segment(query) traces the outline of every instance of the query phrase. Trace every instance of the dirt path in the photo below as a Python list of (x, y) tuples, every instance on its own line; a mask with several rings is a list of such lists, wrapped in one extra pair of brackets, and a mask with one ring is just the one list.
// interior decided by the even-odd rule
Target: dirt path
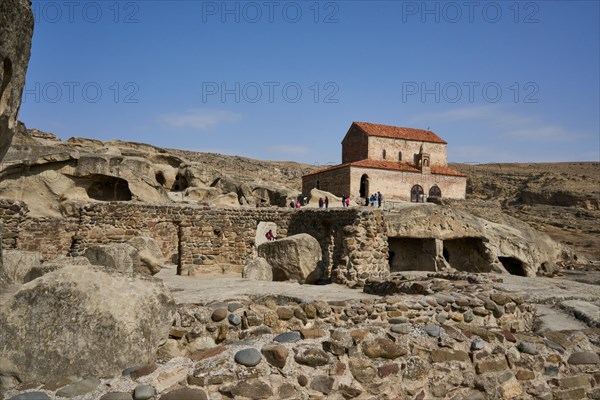
[(328, 300), (342, 300), (372, 298), (376, 296), (363, 293), (359, 290), (354, 290), (342, 285), (333, 284), (325, 285), (302, 285), (295, 283), (281, 282), (256, 281), (244, 279), (237, 275), (208, 275), (194, 277), (182, 276), (177, 276), (174, 268), (161, 270), (156, 276), (164, 281), (171, 290), (177, 304), (192, 303), (206, 303), (214, 301), (224, 301), (228, 299), (241, 299), (264, 295), (276, 295), (297, 298), (303, 301)]

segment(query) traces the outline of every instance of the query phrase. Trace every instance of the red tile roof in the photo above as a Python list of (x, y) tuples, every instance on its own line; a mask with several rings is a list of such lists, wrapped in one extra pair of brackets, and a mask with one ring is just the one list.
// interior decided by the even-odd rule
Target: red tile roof
[[(375, 160), (364, 159), (359, 161), (338, 165), (304, 175), (305, 176), (309, 176), (342, 168), (347, 167), (369, 168), (396, 171), (419, 173), (422, 172), (417, 167), (411, 164), (393, 161)], [(454, 176), (465, 177), (467, 176), (447, 166), (432, 166), (430, 169), (431, 173), (437, 175), (447, 175)]]
[(428, 130), (424, 130), (418, 129), (384, 125), (365, 122), (353, 122), (353, 125), (357, 126), (369, 136), (384, 137), (389, 138), (419, 141), (447, 144), (447, 142), (442, 139), (433, 132)]

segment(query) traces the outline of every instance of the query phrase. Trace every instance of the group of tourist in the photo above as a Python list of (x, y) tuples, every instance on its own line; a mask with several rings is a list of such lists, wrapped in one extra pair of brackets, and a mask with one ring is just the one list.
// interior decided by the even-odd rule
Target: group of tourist
[[(379, 191), (371, 195), (365, 199), (365, 205), (374, 207), (377, 203), (378, 208), (382, 206), (383, 195)], [(307, 197), (302, 194), (298, 196), (298, 200), (293, 200), (289, 203), (291, 208), (300, 208), (303, 206), (308, 205), (309, 201)], [(328, 209), (329, 207), (329, 199), (326, 195), (324, 198), (320, 197), (318, 201), (318, 207)], [(343, 195), (341, 200), (343, 208), (350, 207), (350, 196)]]
[(365, 200), (365, 205), (370, 206), (368, 205), (375, 207), (376, 203), (379, 208), (382, 206), (383, 195), (379, 191), (376, 193), (372, 194), (367, 198)]
[(297, 199), (297, 200), (292, 199), (292, 201), (290, 203), (290, 207), (293, 208), (301, 208), (301, 207), (309, 204), (309, 200), (308, 197), (303, 194), (300, 194)]
[(319, 206), (319, 208), (321, 208), (325, 207), (327, 210), (329, 205), (329, 200), (327, 196), (323, 199), (324, 198), (319, 198), (318, 204)]

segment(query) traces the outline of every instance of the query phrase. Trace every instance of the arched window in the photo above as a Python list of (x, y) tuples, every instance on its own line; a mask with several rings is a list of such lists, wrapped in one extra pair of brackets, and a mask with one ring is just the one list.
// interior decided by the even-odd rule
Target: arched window
[(383, 158), (385, 161), (386, 157), (386, 151), (384, 148), (383, 153)]
[(436, 185), (435, 185), (431, 187), (429, 191), (429, 197), (435, 197), (439, 198), (442, 196), (441, 191), (441, 189)]
[(402, 153), (403, 152), (399, 151), (398, 156), (398, 161), (402, 161)]

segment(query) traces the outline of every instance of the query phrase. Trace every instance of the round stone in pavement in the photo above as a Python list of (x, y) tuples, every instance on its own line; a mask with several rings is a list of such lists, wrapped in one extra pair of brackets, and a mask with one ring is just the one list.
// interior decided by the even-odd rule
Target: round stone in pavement
[(230, 303), (227, 308), (229, 312), (233, 312), (243, 307), (243, 305), (239, 303)]
[(140, 385), (135, 388), (134, 393), (134, 399), (137, 400), (146, 400), (150, 399), (156, 394), (156, 390), (152, 386), (148, 385)]
[(297, 342), (301, 340), (301, 336), (299, 332), (285, 332), (280, 334), (276, 336), (273, 340), (280, 343), (293, 343)]
[(160, 400), (208, 400), (207, 396), (203, 390), (199, 389), (194, 389), (186, 387), (184, 388), (176, 389), (160, 396)]
[(535, 345), (531, 343), (525, 341), (521, 341), (517, 346), (518, 350), (525, 354), (536, 355), (540, 352), (539, 351)]
[(249, 367), (253, 367), (259, 364), (262, 358), (260, 353), (255, 349), (251, 348), (249, 349), (241, 350), (236, 353), (234, 358), (236, 362), (242, 365)]
[(228, 310), (225, 308), (216, 308), (218, 309), (214, 310), (211, 316), (211, 319), (215, 322), (219, 322), (226, 318), (228, 314)]
[(407, 334), (410, 333), (411, 329), (411, 328), (410, 324), (404, 323), (399, 323), (401, 324), (396, 324), (391, 326), (390, 330), (395, 333), (403, 334)]
[(425, 326), (425, 330), (430, 336), (434, 337), (438, 337), (440, 336), (442, 332), (442, 328), (441, 327), (436, 325), (429, 324)]
[(56, 396), (70, 398), (86, 394), (95, 390), (101, 383), (99, 379), (93, 378), (89, 378), (68, 385), (62, 388), (56, 392)]
[(9, 400), (50, 400), (49, 396), (43, 392), (29, 392), (25, 393), (19, 394), (10, 398)]
[(568, 358), (568, 363), (572, 365), (589, 364), (600, 364), (600, 357), (598, 354), (590, 352), (575, 352)]
[(101, 398), (100, 396), (100, 400), (132, 400), (132, 396), (130, 393), (120, 392), (112, 392), (104, 394)]
[(483, 350), (485, 346), (485, 342), (483, 340), (479, 339), (472, 340), (470, 348), (472, 351)]
[(230, 314), (228, 318), (229, 322), (233, 325), (236, 326), (240, 325), (241, 321), (241, 319), (238, 315), (232, 314)]

